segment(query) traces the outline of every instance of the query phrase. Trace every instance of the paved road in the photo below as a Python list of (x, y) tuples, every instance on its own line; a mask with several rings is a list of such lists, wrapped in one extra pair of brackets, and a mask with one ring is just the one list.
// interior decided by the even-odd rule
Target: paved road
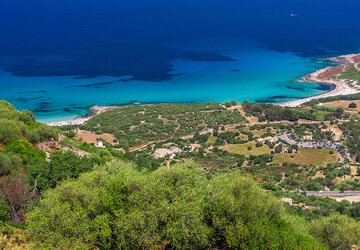
[(320, 193), (316, 192), (306, 192), (307, 195), (311, 195), (326, 196), (335, 196), (342, 195), (349, 196), (356, 195), (360, 195), (360, 191), (346, 191), (343, 193), (338, 192), (340, 191), (324, 191)]

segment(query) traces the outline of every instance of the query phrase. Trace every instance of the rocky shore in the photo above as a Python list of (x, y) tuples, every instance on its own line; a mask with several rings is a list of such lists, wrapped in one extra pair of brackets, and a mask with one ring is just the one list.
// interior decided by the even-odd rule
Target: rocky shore
[(338, 79), (342, 72), (344, 72), (354, 65), (356, 69), (360, 71), (360, 54), (350, 54), (331, 58), (327, 58), (326, 60), (329, 60), (342, 63), (341, 65), (337, 66), (330, 66), (307, 75), (302, 79), (307, 82), (331, 84), (335, 87), (331, 91), (318, 95), (292, 101), (287, 102), (280, 104), (280, 106), (287, 107), (295, 107), (312, 100), (333, 96), (342, 95), (354, 94), (360, 92), (360, 88), (357, 84), (349, 85), (347, 79)]

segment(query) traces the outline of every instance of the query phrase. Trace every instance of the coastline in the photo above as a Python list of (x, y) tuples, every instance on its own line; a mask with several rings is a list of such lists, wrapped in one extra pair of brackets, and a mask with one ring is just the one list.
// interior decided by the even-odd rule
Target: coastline
[(342, 95), (346, 95), (358, 93), (360, 92), (360, 87), (356, 85), (352, 86), (348, 84), (346, 79), (337, 79), (336, 77), (349, 68), (350, 64), (354, 64), (355, 68), (360, 71), (360, 54), (351, 54), (347, 55), (343, 55), (336, 57), (328, 58), (324, 59), (336, 62), (343, 63), (338, 66), (331, 66), (318, 70), (303, 77), (302, 80), (309, 83), (317, 83), (330, 84), (334, 86), (334, 88), (328, 92), (321, 94), (313, 96), (286, 102), (279, 104), (279, 106), (286, 107), (296, 107), (301, 105), (309, 101), (327, 97)]
[[(360, 86), (351, 86), (348, 84), (346, 79), (337, 79), (336, 77), (349, 68), (350, 64), (354, 64), (355, 68), (360, 71), (360, 54), (351, 54), (347, 55), (342, 55), (337, 57), (327, 58), (324, 60), (328, 60), (341, 63), (341, 65), (337, 66), (331, 66), (318, 70), (301, 78), (304, 82), (313, 83), (317, 83), (328, 84), (333, 86), (332, 90), (321, 94), (286, 102), (279, 104), (279, 106), (286, 107), (296, 107), (301, 105), (309, 101), (322, 98), (340, 95), (346, 95), (358, 93), (360, 92)], [(80, 125), (85, 124), (89, 120), (94, 117), (104, 112), (115, 109), (122, 106), (99, 106), (95, 105), (90, 108), (90, 114), (83, 116), (79, 116), (74, 119), (67, 120), (54, 122), (49, 122), (45, 124), (53, 126)]]
[(47, 125), (52, 126), (56, 126), (75, 125), (80, 125), (84, 124), (89, 120), (94, 117), (104, 112), (109, 111), (120, 107), (118, 106), (99, 106), (95, 105), (90, 108), (90, 113), (87, 115), (83, 116), (79, 116), (74, 119), (62, 121), (54, 122), (50, 122), (46, 123)]

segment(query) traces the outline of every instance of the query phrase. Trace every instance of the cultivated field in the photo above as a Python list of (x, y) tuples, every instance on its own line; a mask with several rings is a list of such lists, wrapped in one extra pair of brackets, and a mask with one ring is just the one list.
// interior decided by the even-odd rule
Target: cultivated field
[[(239, 154), (248, 156), (251, 155), (257, 155), (268, 154), (270, 153), (270, 149), (265, 145), (262, 147), (258, 147), (254, 146), (257, 144), (254, 142), (249, 142), (251, 143), (241, 144), (230, 144), (220, 147), (221, 149), (229, 151), (229, 152)], [(250, 146), (253, 148), (250, 150), (248, 150), (249, 145)]]
[(316, 149), (304, 148), (300, 148), (298, 153), (286, 153), (276, 154), (274, 160), (275, 163), (279, 163), (281, 164), (285, 162), (292, 163), (300, 164), (305, 165), (303, 164), (309, 165), (311, 164), (317, 166), (321, 166), (325, 165), (329, 163), (336, 163), (337, 161), (337, 154), (330, 154), (330, 150), (328, 149)]

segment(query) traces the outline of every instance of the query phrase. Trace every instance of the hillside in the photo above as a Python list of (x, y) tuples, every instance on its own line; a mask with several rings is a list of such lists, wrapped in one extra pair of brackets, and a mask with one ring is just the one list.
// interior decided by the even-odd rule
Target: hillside
[(244, 174), (252, 175), (263, 186), (275, 185), (286, 190), (303, 190), (308, 191), (331, 190), (360, 190), (357, 161), (357, 150), (351, 145), (358, 145), (348, 139), (355, 139), (349, 130), (349, 126), (359, 119), (358, 115), (345, 109), (318, 107), (283, 108), (269, 104), (258, 104), (229, 102), (224, 104), (161, 104), (121, 107), (101, 114), (90, 119), (86, 124), (76, 127), (62, 126), (63, 131), (74, 131), (76, 138), (95, 145), (98, 141), (107, 148), (112, 148), (125, 152), (125, 157), (152, 171), (160, 166), (191, 160), (197, 163), (205, 174), (210, 176), (220, 172), (239, 170)]
[[(348, 143), (349, 126), (342, 126), (349, 121), (318, 121), (322, 115), (339, 116), (339, 112), (280, 108), (274, 106), (245, 103), (207, 104), (192, 105), (170, 104), (124, 107), (106, 112), (89, 120), (84, 126), (50, 127), (36, 122), (31, 112), (17, 110), (7, 102), (1, 101), (0, 117), (1, 145), (0, 151), (2, 168), (0, 179), (0, 248), (34, 249), (49, 248), (105, 249), (190, 248), (202, 249), (215, 248), (295, 248), (310, 249), (337, 248), (346, 249), (360, 244), (360, 203), (338, 202), (332, 199), (285, 191), (300, 188), (307, 190), (328, 189), (326, 182), (333, 179), (333, 189), (356, 188), (356, 177), (351, 178), (352, 168), (348, 167), (349, 159), (339, 164), (337, 155), (343, 150), (351, 150)], [(316, 142), (329, 141), (336, 143), (343, 142), (346, 148), (338, 150), (320, 148), (304, 149), (276, 136), (289, 133), (296, 142), (304, 136), (311, 135)], [(88, 143), (76, 136), (86, 128), (101, 144)], [(120, 127), (124, 132), (112, 142), (106, 142), (105, 138), (111, 140), (113, 133), (118, 132)], [(336, 128), (343, 133), (327, 133), (327, 129)], [(129, 147), (121, 148), (118, 143), (122, 138)], [(154, 133), (148, 138), (149, 125)], [(127, 128), (133, 122), (137, 128)], [(312, 121), (304, 121), (306, 115)], [(300, 159), (298, 163), (287, 162)]]

